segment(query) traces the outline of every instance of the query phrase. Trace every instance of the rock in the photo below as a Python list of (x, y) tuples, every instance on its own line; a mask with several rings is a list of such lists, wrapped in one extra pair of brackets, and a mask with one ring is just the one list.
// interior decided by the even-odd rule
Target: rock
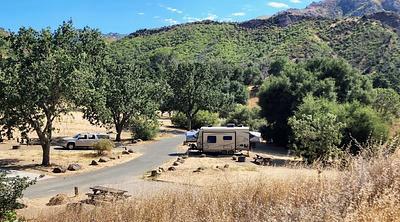
[(178, 161), (182, 160), (182, 158), (180, 157), (178, 157), (177, 160)]
[(165, 169), (163, 167), (159, 167), (159, 171), (161, 172), (165, 172)]
[(179, 166), (181, 164), (179, 162), (175, 161), (173, 164), (173, 166)]
[(98, 162), (105, 163), (105, 162), (109, 162), (111, 160), (107, 157), (101, 157)]
[(225, 164), (223, 168), (227, 169), (228, 167), (229, 169), (229, 164)]
[(66, 169), (60, 166), (59, 167), (55, 167), (52, 172), (55, 173), (65, 173), (66, 171)]
[(141, 139), (137, 139), (137, 141), (138, 143), (144, 141)]
[(131, 149), (126, 150), (130, 153), (134, 153), (134, 151), (135, 150)]
[(62, 205), (67, 203), (71, 200), (70, 199), (66, 194), (57, 194), (57, 195), (51, 198), (47, 204), (47, 206), (51, 206)]
[(205, 170), (205, 168), (203, 167), (199, 167), (194, 171), (192, 172), (200, 172)]
[(21, 146), (19, 145), (16, 145), (12, 146), (12, 149), (20, 149)]
[(208, 156), (205, 154), (202, 154), (199, 156), (203, 158), (206, 157)]
[(77, 171), (81, 169), (82, 168), (79, 164), (75, 163), (72, 163), (74, 164), (70, 164), (67, 169), (70, 171)]
[(232, 156), (232, 160), (235, 160), (236, 162), (237, 158), (236, 156)]
[(180, 157), (178, 157), (177, 160), (177, 162), (184, 164), (183, 163), (186, 161)]
[(125, 155), (129, 155), (130, 153), (126, 150), (125, 150), (121, 152), (123, 153), (121, 154)]
[(115, 160), (117, 158), (115, 156), (111, 156), (110, 158), (109, 156), (110, 160)]
[(182, 156), (182, 159), (187, 159), (188, 157), (189, 156), (186, 155)]
[(45, 176), (45, 174), (41, 174), (40, 176), (39, 174), (39, 178), (44, 178)]
[(162, 173), (158, 170), (152, 170), (151, 173), (150, 177), (151, 175), (151, 177), (155, 177), (161, 174)]
[(92, 161), (90, 165), (94, 166), (98, 165), (97, 161), (93, 160)]
[(132, 143), (135, 144), (137, 143), (137, 140), (133, 140)]
[(118, 155), (117, 158), (120, 159), (122, 157)]
[(168, 171), (176, 171), (176, 168), (172, 166), (168, 168)]

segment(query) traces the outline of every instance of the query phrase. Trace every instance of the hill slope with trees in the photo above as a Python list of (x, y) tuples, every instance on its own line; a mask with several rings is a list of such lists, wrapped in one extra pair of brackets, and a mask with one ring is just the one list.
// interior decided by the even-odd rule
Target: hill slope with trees
[(292, 60), (305, 60), (316, 57), (334, 57), (346, 59), (353, 67), (357, 68), (364, 74), (371, 75), (375, 80), (375, 85), (382, 87), (394, 87), (399, 93), (400, 89), (397, 83), (399, 81), (400, 51), (399, 37), (393, 29), (375, 20), (364, 18), (349, 18), (338, 20), (309, 18), (309, 19), (284, 27), (272, 24), (254, 28), (244, 24), (210, 22), (210, 21), (175, 26), (157, 30), (142, 30), (112, 44), (115, 51), (128, 60), (146, 60), (159, 55), (172, 56), (180, 60), (193, 61), (206, 61), (221, 60), (243, 65), (254, 64), (263, 72), (263, 67), (268, 66), (269, 61), (279, 57), (287, 57)]

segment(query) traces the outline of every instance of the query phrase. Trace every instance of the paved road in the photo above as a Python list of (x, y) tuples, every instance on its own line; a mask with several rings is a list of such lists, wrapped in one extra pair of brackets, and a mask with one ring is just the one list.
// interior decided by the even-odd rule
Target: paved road
[(144, 155), (125, 163), (111, 167), (78, 175), (61, 178), (61, 177), (40, 181), (36, 184), (30, 187), (24, 192), (24, 196), (28, 198), (36, 198), (53, 196), (59, 193), (69, 193), (73, 192), (74, 187), (79, 187), (81, 193), (87, 192), (90, 186), (99, 185), (105, 185), (116, 188), (124, 189), (130, 191), (130, 193), (135, 192), (147, 187), (156, 186), (155, 183), (147, 182), (140, 179), (146, 171), (153, 169), (170, 159), (175, 157), (169, 155), (177, 152), (177, 147), (183, 142), (183, 136), (175, 136), (177, 137), (168, 138), (149, 144), (136, 146), (133, 148)]

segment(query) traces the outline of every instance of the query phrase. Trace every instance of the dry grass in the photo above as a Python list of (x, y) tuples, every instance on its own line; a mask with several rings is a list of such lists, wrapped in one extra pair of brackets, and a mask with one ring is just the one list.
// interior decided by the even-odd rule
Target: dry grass
[(153, 195), (145, 195), (141, 198), (136, 198), (126, 203), (84, 211), (66, 211), (56, 214), (42, 216), (35, 221), (190, 221), (400, 221), (400, 153), (396, 152), (393, 154), (387, 155), (383, 153), (375, 154), (371, 159), (371, 155), (357, 157), (351, 159), (349, 166), (346, 170), (338, 171), (338, 176), (332, 178), (327, 174), (322, 173), (315, 177), (304, 177), (300, 175), (282, 179), (259, 178), (239, 184), (221, 184), (217, 186), (204, 188), (198, 187), (189, 187), (183, 190), (157, 193)]

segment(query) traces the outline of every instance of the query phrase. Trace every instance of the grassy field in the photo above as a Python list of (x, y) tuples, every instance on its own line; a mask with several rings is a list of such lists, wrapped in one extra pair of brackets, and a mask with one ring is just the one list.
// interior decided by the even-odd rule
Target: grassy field
[[(397, 151), (391, 154), (380, 152), (366, 154), (356, 157), (348, 157), (346, 169), (332, 167), (328, 170), (318, 165), (310, 166), (304, 166), (304, 170), (308, 170), (316, 172), (314, 176), (305, 176), (301, 172), (284, 177), (263, 177), (253, 178), (242, 183), (227, 183), (220, 181), (213, 186), (199, 187), (188, 186), (184, 189), (159, 192), (130, 200), (122, 204), (120, 203), (104, 207), (69, 209), (52, 214), (47, 213), (35, 219), (35, 221), (152, 221), (400, 221), (400, 215), (400, 153)], [(394, 149), (398, 150), (398, 144), (383, 145), (384, 150)], [(335, 170), (335, 176), (325, 172)]]

